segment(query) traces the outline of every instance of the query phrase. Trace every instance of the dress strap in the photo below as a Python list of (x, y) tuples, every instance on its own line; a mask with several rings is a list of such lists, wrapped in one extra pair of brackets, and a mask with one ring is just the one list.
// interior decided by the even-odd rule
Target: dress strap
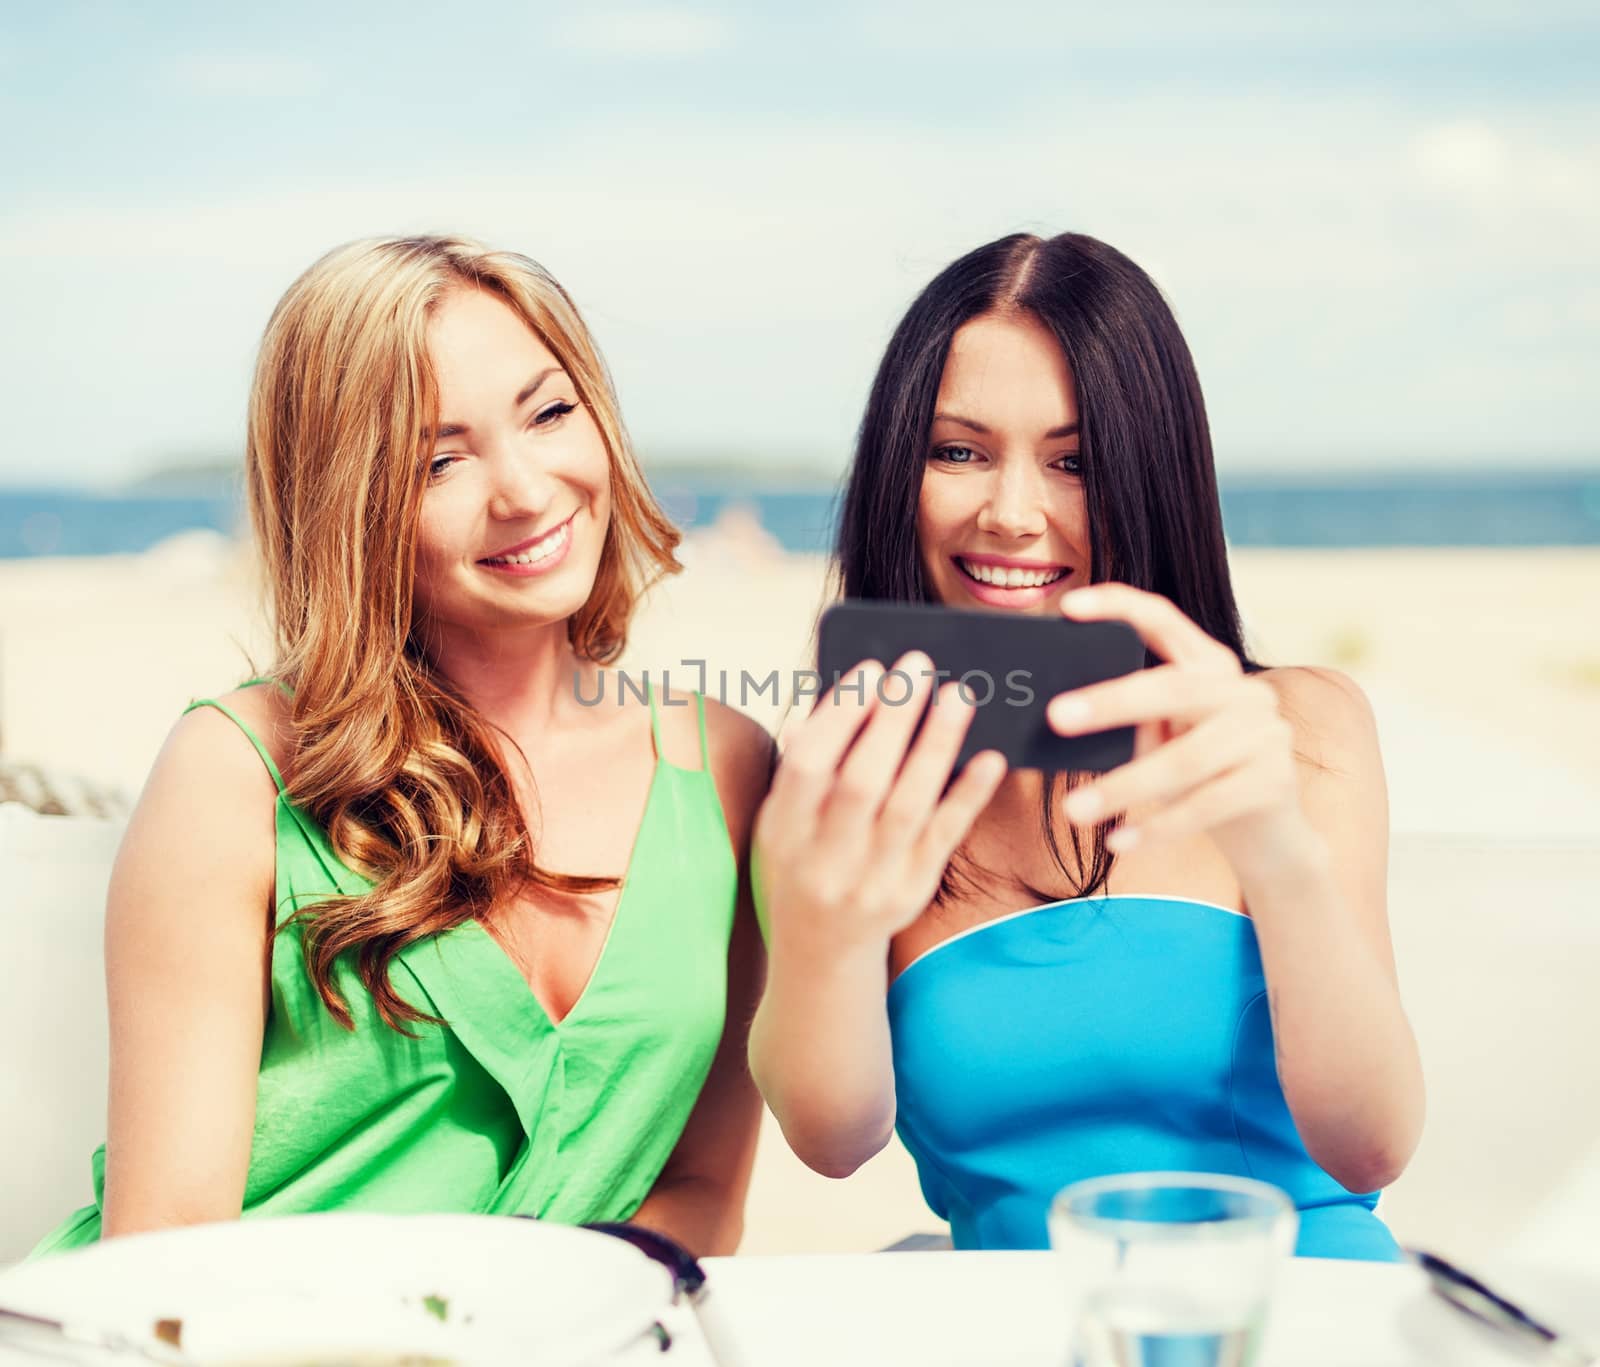
[(261, 684), (270, 684), (277, 687), (288, 697), (292, 699), (294, 695), (294, 691), (290, 686), (278, 679), (267, 676), (258, 676), (247, 680), (240, 684), (240, 688), (249, 687)]
[(252, 729), (229, 707), (214, 699), (200, 699), (193, 702), (184, 710), (184, 714), (202, 707), (211, 707), (225, 715), (240, 729), (256, 750), (269, 772), (281, 796), (285, 787), (280, 771), (268, 750)]
[(650, 713), (651, 728), (655, 752), (658, 762), (664, 757), (664, 753), (657, 709), (654, 693), (653, 682), (647, 673), (645, 679), (645, 691)]
[(703, 771), (709, 774), (711, 770), (707, 732), (706, 715), (706, 700), (703, 692), (697, 692), (695, 696), (697, 701), (701, 759)]

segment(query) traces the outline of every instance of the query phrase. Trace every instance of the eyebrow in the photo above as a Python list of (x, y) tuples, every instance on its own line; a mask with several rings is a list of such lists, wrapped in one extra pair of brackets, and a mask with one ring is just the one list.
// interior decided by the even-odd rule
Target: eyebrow
[[(513, 403), (513, 408), (519, 408), (537, 393), (546, 381), (553, 375), (562, 373), (562, 366), (550, 366), (536, 374), (518, 393)], [(448, 423), (439, 427), (432, 437), (435, 442), (466, 434), (470, 429), (464, 424)]]
[[(991, 435), (991, 429), (975, 420), (948, 413), (935, 413), (934, 422), (944, 421), (960, 425), (981, 435)], [(1074, 422), (1052, 428), (1043, 434), (1043, 440), (1054, 440), (1079, 434), (1079, 425)]]

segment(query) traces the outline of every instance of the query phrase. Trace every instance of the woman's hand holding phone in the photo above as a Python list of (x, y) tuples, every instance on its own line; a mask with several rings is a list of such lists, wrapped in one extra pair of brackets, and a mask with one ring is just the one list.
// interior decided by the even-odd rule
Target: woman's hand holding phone
[(1104, 583), (1063, 595), (1062, 614), (1079, 621), (1117, 619), (1129, 623), (1164, 664), (1120, 679), (1063, 693), (1051, 700), (1047, 714), (1052, 728), (1065, 736), (1124, 724), (1135, 726), (1134, 759), (1073, 791), (1066, 800), (1066, 816), (1076, 824), (1093, 825), (1139, 809), (1138, 822), (1117, 827), (1106, 839), (1112, 852), (1123, 852), (1141, 843), (1209, 833), (1243, 882), (1255, 871), (1304, 855), (1317, 839), (1299, 804), (1292, 726), (1280, 715), (1277, 691), (1264, 678), (1245, 674), (1235, 654), (1208, 635), (1165, 597), (1120, 584)]
[(1005, 759), (990, 750), (978, 754), (949, 782), (974, 710), (954, 682), (939, 689), (920, 732), (916, 729), (932, 690), (931, 661), (915, 651), (895, 663), (912, 684), (878, 690), (886, 672), (877, 660), (850, 669), (792, 733), (753, 831), (752, 875), (769, 951), (769, 978), (750, 1036), (750, 1068), (792, 1148), (813, 1170), (841, 1178), (884, 1147), (893, 1131), (896, 1103), (886, 1003), (889, 941), (917, 918), (931, 900), (951, 856), (1004, 777)]
[[(827, 954), (865, 947), (886, 951), (889, 939), (912, 922), (932, 900), (949, 859), (998, 787), (1007, 769), (1003, 758), (990, 750), (975, 757), (945, 791), (975, 709), (955, 682), (946, 682), (933, 697), (931, 660), (916, 651), (897, 660), (895, 670), (912, 681), (908, 697), (900, 680), (880, 691), (885, 667), (867, 660), (846, 674), (843, 687), (830, 689), (792, 734), (755, 827), (753, 865), (758, 900), (775, 954), (788, 947)], [(928, 723), (915, 734), (926, 706)]]

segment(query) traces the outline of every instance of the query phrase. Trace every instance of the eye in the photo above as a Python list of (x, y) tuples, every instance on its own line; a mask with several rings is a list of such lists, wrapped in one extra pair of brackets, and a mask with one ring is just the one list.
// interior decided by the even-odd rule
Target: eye
[(564, 400), (558, 400), (538, 412), (533, 419), (533, 426), (548, 426), (559, 421), (575, 410), (576, 405)]
[(1074, 452), (1060, 458), (1054, 463), (1056, 467), (1064, 472), (1073, 475), (1081, 475), (1083, 471), (1081, 453)]
[(930, 459), (961, 466), (972, 464), (980, 458), (979, 453), (970, 447), (956, 445), (937, 448), (931, 453)]
[(437, 481), (460, 457), (453, 455), (442, 455), (434, 458), (430, 461), (427, 470), (427, 478), (430, 483)]

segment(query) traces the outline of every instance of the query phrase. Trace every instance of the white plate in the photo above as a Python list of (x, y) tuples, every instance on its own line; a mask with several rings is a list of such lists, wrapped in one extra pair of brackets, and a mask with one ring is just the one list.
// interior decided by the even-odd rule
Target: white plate
[(354, 1354), (420, 1354), (459, 1363), (536, 1362), (542, 1367), (593, 1362), (630, 1344), (647, 1330), (671, 1299), (671, 1274), (631, 1246), (606, 1235), (528, 1220), (484, 1216), (323, 1214), (215, 1224), (120, 1238), (0, 1274), (0, 1304), (149, 1339), (158, 1319), (182, 1319), (182, 1348), (199, 1363), (304, 1362)]

